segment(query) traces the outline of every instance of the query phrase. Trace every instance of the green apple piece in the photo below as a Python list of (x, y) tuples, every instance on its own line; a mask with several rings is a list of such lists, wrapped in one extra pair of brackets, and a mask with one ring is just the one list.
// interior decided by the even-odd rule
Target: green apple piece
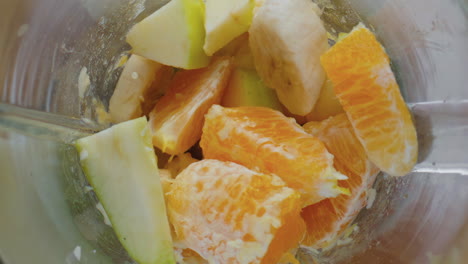
[(120, 241), (131, 257), (140, 264), (175, 264), (171, 234), (166, 212), (165, 202), (158, 172), (156, 157), (153, 150), (151, 133), (145, 117), (135, 119), (121, 123), (91, 136), (77, 140), (75, 144), (79, 152), (81, 165), (88, 180), (92, 186), (109, 217), (111, 223)]
[(253, 9), (255, 5), (255, 0), (206, 0), (205, 7), (205, 30), (206, 34), (204, 48), (205, 53), (210, 56), (222, 48), (235, 38), (248, 31), (250, 25), (252, 21), (253, 13)]
[(210, 58), (204, 53), (203, 46), (205, 35), (203, 22), (204, 6), (203, 0), (172, 0), (149, 16), (134, 26), (127, 35), (127, 42), (133, 47), (133, 52), (149, 59), (153, 60), (162, 64), (185, 69), (193, 69), (205, 67), (209, 64)]
[(258, 75), (255, 70), (237, 68), (232, 74), (229, 84), (225, 91), (222, 101), (222, 105), (227, 107), (250, 106), (261, 106), (270, 108), (281, 111), (282, 109), (281, 105), (276, 95), (275, 91), (265, 86)]
[(113, 122), (118, 123), (126, 121), (140, 117), (152, 110), (156, 100), (163, 95), (172, 75), (172, 68), (134, 54), (133, 54), (125, 65), (109, 103), (109, 113)]

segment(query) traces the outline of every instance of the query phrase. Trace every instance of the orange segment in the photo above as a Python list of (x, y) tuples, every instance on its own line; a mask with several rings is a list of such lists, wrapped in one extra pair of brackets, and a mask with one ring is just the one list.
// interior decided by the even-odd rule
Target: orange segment
[(235, 163), (206, 159), (192, 164), (179, 174), (172, 185), (170, 191), (167, 195), (168, 213), (178, 239), (189, 248), (196, 252), (210, 263), (250, 264), (257, 263), (267, 264), (276, 263), (280, 259), (281, 255), (297, 245), (305, 232), (305, 226), (300, 215), (300, 195), (295, 191), (287, 187), (283, 181), (277, 176), (255, 172)]
[(153, 135), (153, 145), (157, 147), (166, 153), (174, 155), (182, 153), (186, 151), (200, 139), (203, 123), (204, 116), (212, 104), (219, 103), (230, 76), (232, 65), (231, 59), (225, 58), (218, 58), (213, 61), (210, 66), (202, 69), (182, 71), (177, 72), (170, 86), (168, 91), (157, 103), (155, 107), (150, 114), (150, 124)]
[[(177, 263), (182, 264), (207, 264), (206, 260), (205, 260), (198, 254), (192, 250), (187, 248), (181, 241), (178, 241), (172, 223), (170, 224), (171, 230), (171, 234), (173, 241), (174, 253)], [(168, 196), (167, 196), (176, 175), (172, 174), (168, 169), (159, 169), (159, 175), (164, 194), (167, 209), (167, 202)]]
[(334, 163), (335, 168), (340, 172), (348, 176), (348, 180), (339, 182), (340, 187), (349, 189), (351, 193), (349, 196), (341, 195), (335, 198), (330, 198), (304, 208), (302, 214), (307, 226), (307, 234), (302, 244), (308, 246), (316, 248), (326, 247), (339, 234), (347, 227), (358, 213), (366, 204), (366, 192), (371, 186), (379, 169), (369, 161), (364, 149), (355, 135), (353, 128), (344, 113), (320, 122), (310, 122), (304, 125), (304, 129), (309, 133), (317, 137), (324, 142), (328, 150), (335, 156)]
[(391, 175), (398, 176), (404, 175), (411, 171), (417, 160), (417, 143), (416, 132), (410, 114), (400, 93), (399, 88), (389, 64), (389, 59), (384, 49), (376, 39), (372, 32), (362, 26), (358, 26), (354, 30), (335, 45), (321, 57), (322, 64), (329, 78), (333, 82), (334, 90), (348, 117), (355, 130), (356, 135), (362, 144), (370, 159), (374, 163), (382, 170)]
[(333, 166), (333, 157), (319, 139), (306, 133), (292, 118), (285, 117), (282, 113), (268, 108), (258, 107), (248, 107), (226, 108), (214, 104), (205, 117), (206, 121), (203, 130), (202, 138), (200, 142), (205, 158), (211, 158), (226, 161), (232, 161), (261, 172), (275, 174), (282, 178), (290, 187), (300, 192), (303, 206), (312, 204), (329, 197), (334, 197), (347, 190), (337, 187), (337, 180), (342, 180), (347, 178), (335, 170)]

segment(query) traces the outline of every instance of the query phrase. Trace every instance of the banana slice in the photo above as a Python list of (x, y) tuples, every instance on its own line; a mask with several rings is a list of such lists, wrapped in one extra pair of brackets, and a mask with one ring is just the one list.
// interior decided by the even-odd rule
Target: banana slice
[(154, 105), (156, 100), (163, 95), (166, 84), (170, 80), (166, 80), (172, 76), (172, 68), (147, 59), (134, 54), (130, 57), (123, 70), (109, 103), (109, 112), (113, 122), (118, 123), (136, 118), (148, 113)]
[(305, 115), (311, 112), (319, 96), (322, 85), (326, 78), (325, 73), (320, 63), (320, 57), (328, 48), (327, 33), (317, 13), (321, 10), (310, 0), (267, 0), (257, 8), (249, 32), (249, 42), (254, 59), (256, 69), (266, 85), (276, 90), (279, 99), (292, 114)]

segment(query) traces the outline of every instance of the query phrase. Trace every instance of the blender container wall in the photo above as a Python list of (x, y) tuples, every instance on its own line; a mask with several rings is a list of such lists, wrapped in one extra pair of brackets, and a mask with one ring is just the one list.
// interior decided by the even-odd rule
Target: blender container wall
[[(404, 178), (394, 178), (380, 174), (374, 188), (378, 193), (372, 207), (363, 210), (356, 219), (357, 231), (351, 234), (352, 240), (327, 251), (317, 252), (299, 251), (302, 263), (441, 263), (462, 263), (468, 256), (468, 127), (468, 2), (464, 0), (316, 0), (324, 9), (324, 19), (332, 25), (334, 17), (326, 15), (332, 11), (343, 15), (342, 24), (334, 26), (336, 30), (347, 32), (360, 19), (372, 26), (392, 59), (392, 65), (405, 98), (413, 113), (418, 132), (420, 157), (414, 172)], [(0, 102), (77, 118), (97, 119), (96, 105), (107, 103), (119, 74), (118, 62), (130, 47), (125, 43), (125, 34), (132, 25), (167, 2), (154, 0), (19, 0), (0, 2)], [(105, 225), (95, 195), (85, 187), (86, 183), (76, 163), (76, 155), (72, 147), (49, 140), (41, 140), (0, 129), (0, 256), (5, 264), (40, 263), (132, 263), (109, 226)], [(83, 100), (79, 100), (79, 73), (89, 75), (90, 86)], [(330, 11), (330, 3), (340, 7)]]

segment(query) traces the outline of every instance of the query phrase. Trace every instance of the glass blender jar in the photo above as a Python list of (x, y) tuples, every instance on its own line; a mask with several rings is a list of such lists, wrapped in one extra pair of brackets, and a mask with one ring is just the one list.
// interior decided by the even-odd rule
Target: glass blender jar
[[(98, 201), (94, 194), (85, 190), (86, 182), (78, 167), (74, 149), (66, 143), (77, 137), (103, 129), (95, 122), (99, 116), (94, 107), (101, 102), (106, 105), (120, 73), (116, 66), (129, 47), (125, 42), (125, 35), (131, 26), (168, 1), (119, 0), (18, 0), (0, 2), (0, 94), (1, 98), (0, 117), (7, 121), (0, 122), (0, 257), (5, 264), (40, 263), (133, 263), (117, 239), (111, 227), (105, 225), (102, 215), (96, 207)], [(362, 211), (355, 221), (360, 230), (352, 234), (352, 242), (329, 250), (317, 252), (298, 252), (301, 263), (464, 263), (468, 257), (468, 89), (468, 2), (464, 0), (441, 1), (437, 0), (321, 0), (316, 2), (325, 8), (323, 18), (329, 28), (346, 33), (360, 20), (372, 26), (392, 60), (392, 65), (403, 94), (413, 114), (418, 133), (420, 152), (418, 163), (411, 174), (399, 179), (380, 174), (374, 186), (377, 193), (373, 206)], [(79, 92), (80, 74), (83, 70), (89, 77), (89, 86), (84, 99), (80, 99)], [(47, 128), (61, 123), (65, 128), (56, 127), (52, 132), (40, 129), (45, 121)]]

